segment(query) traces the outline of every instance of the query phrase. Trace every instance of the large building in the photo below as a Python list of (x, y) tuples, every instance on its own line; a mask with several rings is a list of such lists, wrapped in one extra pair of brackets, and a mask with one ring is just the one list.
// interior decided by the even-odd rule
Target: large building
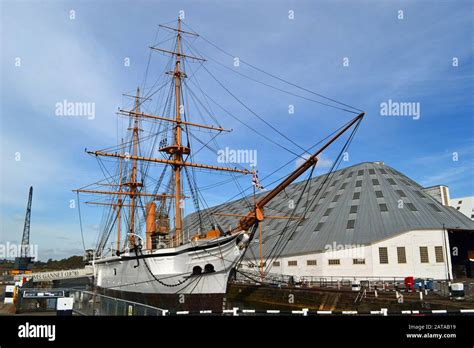
[[(358, 164), (335, 172), (331, 175), (324, 175), (291, 185), (265, 208), (266, 216), (285, 216), (290, 218), (267, 218), (262, 224), (262, 254), (266, 264), (266, 270), (275, 274), (300, 276), (329, 277), (389, 278), (410, 276), (439, 279), (451, 279), (471, 276), (469, 255), (474, 249), (474, 222), (454, 208), (444, 205), (423, 190), (421, 186), (406, 176), (381, 162)], [(246, 214), (251, 204), (251, 197), (249, 202), (243, 199), (212, 208), (213, 212), (235, 214), (236, 216), (215, 215), (216, 221), (223, 230), (236, 226), (240, 214)], [(257, 233), (242, 265), (243, 269), (255, 269), (260, 259), (259, 233)], [(185, 219), (185, 229), (194, 229), (199, 219), (195, 213)]]
[(468, 217), (472, 220), (474, 220), (474, 196), (469, 196), (471, 197), (454, 198), (450, 200), (450, 205), (456, 209), (460, 212)]

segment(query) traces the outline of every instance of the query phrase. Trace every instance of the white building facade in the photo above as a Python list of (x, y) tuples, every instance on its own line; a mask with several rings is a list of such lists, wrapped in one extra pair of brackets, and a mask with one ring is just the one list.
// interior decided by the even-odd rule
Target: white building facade
[(474, 196), (468, 196), (470, 197), (454, 198), (450, 200), (450, 205), (461, 213), (463, 214), (472, 220), (474, 220)]
[[(417, 278), (452, 279), (451, 261), (446, 230), (420, 230), (407, 232), (367, 246), (337, 245), (329, 245), (326, 252), (287, 256), (274, 260), (270, 266), (269, 273), (277, 275), (288, 275), (300, 277), (314, 277), (338, 279), (346, 278), (365, 279), (373, 278), (390, 280), (396, 278), (403, 278), (411, 276)], [(256, 269), (259, 261), (244, 263), (244, 269)]]

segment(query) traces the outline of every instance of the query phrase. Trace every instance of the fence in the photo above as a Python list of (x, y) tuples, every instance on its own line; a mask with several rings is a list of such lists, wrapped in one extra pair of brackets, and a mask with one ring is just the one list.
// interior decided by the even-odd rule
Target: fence
[(162, 309), (131, 301), (111, 297), (88, 291), (78, 290), (70, 290), (70, 296), (74, 298), (73, 312), (80, 315), (95, 316), (161, 316), (166, 315), (166, 311)]
[[(370, 277), (338, 276), (328, 276), (324, 277), (312, 276), (294, 276), (279, 274), (266, 274), (264, 279), (260, 279), (260, 274), (256, 272), (250, 272), (239, 270), (234, 282), (238, 284), (250, 284), (257, 285), (264, 284), (269, 286), (282, 287), (298, 287), (338, 289), (349, 289), (355, 281), (362, 287), (371, 290), (375, 288), (380, 291), (405, 290), (405, 278), (401, 277)], [(442, 296), (446, 297), (450, 296), (450, 291), (448, 282), (444, 280), (437, 280), (429, 279), (431, 285), (426, 289), (432, 290)], [(469, 284), (465, 283), (465, 287), (469, 289)], [(470, 293), (467, 289), (466, 294)], [(414, 287), (418, 290), (421, 289)]]

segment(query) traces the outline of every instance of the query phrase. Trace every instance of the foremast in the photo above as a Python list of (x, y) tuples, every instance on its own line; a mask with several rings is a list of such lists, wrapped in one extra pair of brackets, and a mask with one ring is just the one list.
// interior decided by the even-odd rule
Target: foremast
[(135, 102), (135, 110), (136, 114), (134, 120), (132, 131), (132, 147), (133, 151), (132, 168), (131, 176), (129, 182), (124, 183), (124, 186), (129, 186), (130, 200), (130, 221), (128, 235), (129, 247), (132, 248), (135, 246), (136, 240), (135, 242), (136, 204), (136, 197), (137, 189), (143, 186), (142, 182), (138, 182), (137, 173), (137, 164), (138, 148), (140, 125), (140, 119), (139, 115), (140, 109), (140, 90), (141, 89), (137, 88)]

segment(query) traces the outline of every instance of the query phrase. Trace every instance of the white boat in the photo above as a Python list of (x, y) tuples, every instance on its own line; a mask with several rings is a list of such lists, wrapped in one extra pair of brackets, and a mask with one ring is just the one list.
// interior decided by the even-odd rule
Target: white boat
[(128, 292), (171, 294), (198, 294), (203, 293), (216, 294), (222, 294), (226, 292), (227, 282), (230, 272), (243, 254), (244, 249), (238, 241), (237, 235), (230, 235), (209, 240), (195, 241), (176, 247), (153, 250), (146, 250), (137, 254), (129, 251), (117, 256), (106, 257), (93, 261), (94, 271), (97, 286), (102, 288), (118, 290)]

